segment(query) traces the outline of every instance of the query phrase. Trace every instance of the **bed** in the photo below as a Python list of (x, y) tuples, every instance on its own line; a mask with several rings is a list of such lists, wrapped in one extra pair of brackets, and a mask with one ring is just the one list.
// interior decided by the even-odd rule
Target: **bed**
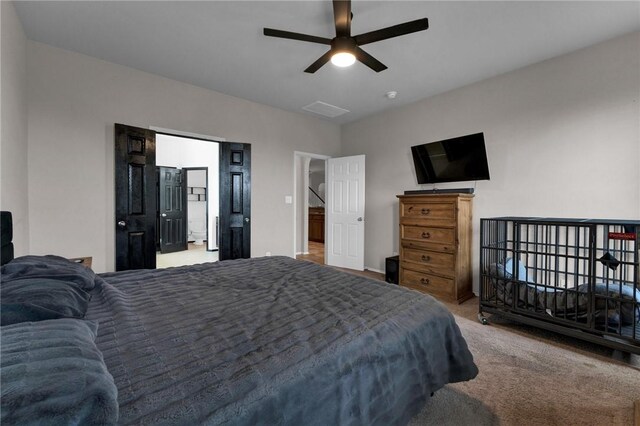
[[(44, 412), (48, 419), (77, 424), (318, 424), (406, 424), (432, 394), (446, 384), (475, 378), (478, 370), (451, 313), (433, 298), (389, 284), (283, 256), (227, 261), (161, 270), (131, 271), (94, 275), (84, 267), (54, 256), (29, 256), (16, 259), (2, 267), (2, 287), (27, 279), (42, 290), (42, 279), (70, 280), (79, 296), (88, 295), (85, 315), (38, 318), (2, 326), (2, 424), (39, 423)], [(70, 276), (67, 267), (77, 270), (79, 277)], [(37, 368), (25, 365), (37, 358)], [(54, 379), (43, 376), (57, 373)]]

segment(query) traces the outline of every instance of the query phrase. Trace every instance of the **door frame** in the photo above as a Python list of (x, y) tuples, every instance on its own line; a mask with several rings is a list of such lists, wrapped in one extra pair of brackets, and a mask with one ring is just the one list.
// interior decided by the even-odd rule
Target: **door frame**
[(207, 141), (216, 142), (226, 142), (226, 138), (201, 134), (194, 133), (171, 129), (154, 126), (149, 126), (149, 130), (156, 132), (156, 134), (161, 134), (178, 137), (192, 139)]
[[(296, 259), (297, 251), (297, 241), (299, 236), (297, 231), (298, 207), (298, 203), (302, 204), (303, 217), (301, 219), (303, 222), (303, 253), (306, 246), (308, 249), (308, 217), (309, 177), (308, 162), (306, 168), (302, 167), (305, 172), (303, 175), (303, 182), (298, 182), (298, 161), (303, 164), (304, 159), (308, 158), (309, 160), (313, 159), (324, 160), (325, 174), (325, 182), (327, 173), (327, 160), (333, 157), (325, 155), (298, 151), (294, 151), (293, 160), (293, 190), (292, 201), (294, 214), (293, 227), (293, 250), (292, 258)], [(303, 192), (302, 200), (298, 200), (298, 189), (302, 184)], [(326, 265), (326, 247), (325, 245), (324, 256), (324, 262)], [(327, 224), (325, 219), (325, 234), (326, 236)]]

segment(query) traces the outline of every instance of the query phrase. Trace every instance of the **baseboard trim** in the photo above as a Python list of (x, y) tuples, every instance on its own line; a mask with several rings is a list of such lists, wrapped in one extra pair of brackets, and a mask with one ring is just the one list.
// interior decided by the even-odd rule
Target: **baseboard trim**
[(383, 271), (373, 268), (365, 266), (364, 269), (369, 271), (378, 273), (383, 274), (384, 274), (384, 271)]

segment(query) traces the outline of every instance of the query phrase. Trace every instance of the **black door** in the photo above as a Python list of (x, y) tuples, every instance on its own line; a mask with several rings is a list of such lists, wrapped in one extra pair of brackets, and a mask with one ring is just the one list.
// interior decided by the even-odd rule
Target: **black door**
[(186, 179), (185, 172), (180, 169), (164, 167), (159, 167), (159, 218), (160, 240), (160, 251), (163, 253), (169, 253), (178, 251), (187, 250), (187, 214), (186, 191)]
[(143, 269), (154, 269), (156, 265), (155, 244), (155, 228), (157, 200), (156, 196), (155, 145), (155, 133), (151, 130), (116, 124), (115, 129), (115, 188), (116, 270)]
[(219, 162), (220, 172), (220, 223), (219, 259), (223, 260), (250, 257), (250, 210), (251, 190), (250, 167), (251, 162), (250, 153), (250, 144), (222, 142), (220, 146), (220, 158)]

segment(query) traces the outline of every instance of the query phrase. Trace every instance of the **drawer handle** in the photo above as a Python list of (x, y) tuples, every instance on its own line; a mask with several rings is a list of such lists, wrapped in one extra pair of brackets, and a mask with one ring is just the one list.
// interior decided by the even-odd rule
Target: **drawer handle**
[(428, 232), (423, 232), (422, 234), (422, 238), (429, 239), (430, 237), (430, 233)]
[(421, 211), (421, 214), (424, 215), (428, 215), (430, 213), (430, 209), (424, 209), (424, 207)]
[(421, 278), (420, 281), (423, 285), (428, 285), (430, 282), (431, 281), (427, 278)]
[(429, 257), (431, 256), (426, 255), (428, 256), (422, 255), (422, 260), (426, 262), (429, 262), (431, 258)]
[(414, 207), (413, 206), (409, 206), (408, 211), (409, 212), (411, 212), (412, 211)]

